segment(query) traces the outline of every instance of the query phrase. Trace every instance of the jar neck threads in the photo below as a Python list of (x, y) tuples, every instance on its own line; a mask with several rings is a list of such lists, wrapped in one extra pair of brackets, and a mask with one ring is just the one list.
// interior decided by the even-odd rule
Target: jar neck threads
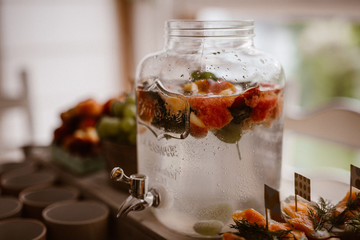
[(171, 20), (166, 22), (166, 35), (167, 37), (166, 48), (169, 49), (176, 47), (179, 43), (194, 42), (192, 43), (206, 42), (211, 45), (211, 43), (218, 44), (222, 44), (228, 43), (230, 47), (239, 46), (253, 46), (254, 28), (254, 22), (250, 20), (242, 21), (201, 21), (179, 20)]

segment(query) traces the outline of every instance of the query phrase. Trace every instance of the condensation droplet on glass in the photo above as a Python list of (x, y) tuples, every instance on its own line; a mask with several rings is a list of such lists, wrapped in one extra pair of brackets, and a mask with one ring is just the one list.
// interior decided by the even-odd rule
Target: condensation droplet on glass
[(238, 154), (238, 155), (240, 162), (242, 158), (240, 150), (239, 141), (236, 142), (236, 147)]

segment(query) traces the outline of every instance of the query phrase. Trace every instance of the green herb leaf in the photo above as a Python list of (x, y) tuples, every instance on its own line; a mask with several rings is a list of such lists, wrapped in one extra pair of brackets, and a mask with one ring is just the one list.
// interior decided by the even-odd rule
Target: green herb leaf
[[(275, 239), (282, 240), (289, 239), (288, 235), (291, 231), (292, 230), (287, 230), (269, 231), (265, 226), (261, 226), (256, 223), (252, 223), (245, 219), (242, 219), (238, 221), (235, 221), (236, 225), (232, 224), (230, 227), (235, 229), (239, 231), (238, 232), (237, 235), (241, 236), (247, 239), (256, 240), (271, 240)], [(290, 238), (293, 239), (295, 238)]]
[(328, 201), (327, 201), (321, 197), (318, 203), (311, 204), (312, 208), (308, 208), (308, 215), (309, 217), (312, 221), (314, 225), (314, 229), (315, 231), (323, 229), (325, 224), (329, 222), (335, 211), (335, 207)]
[(348, 229), (352, 232), (360, 233), (360, 214), (358, 214), (358, 215), (350, 220), (344, 223), (347, 225), (347, 229)]
[(346, 204), (346, 207), (343, 212), (336, 214), (335, 211), (333, 215), (329, 220), (329, 221), (332, 226), (331, 228), (334, 226), (341, 226), (345, 224), (345, 222), (347, 222), (353, 219), (356, 214), (355, 210), (359, 210), (360, 208), (360, 193), (356, 193), (355, 198), (356, 199), (351, 199), (351, 196), (350, 198)]
[(211, 79), (216, 80), (217, 78), (214, 73), (208, 72), (195, 71), (191, 74), (191, 78), (194, 80), (207, 79)]

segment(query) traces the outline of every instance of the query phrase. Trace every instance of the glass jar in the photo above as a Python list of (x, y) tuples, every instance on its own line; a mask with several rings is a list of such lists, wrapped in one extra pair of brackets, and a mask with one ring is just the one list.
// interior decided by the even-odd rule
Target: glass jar
[(165, 47), (163, 51), (145, 57), (138, 68), (136, 85), (138, 133), (137, 132), (138, 171), (149, 176), (149, 186), (156, 189), (160, 194), (161, 203), (159, 207), (153, 210), (158, 220), (171, 229), (192, 236), (211, 236), (222, 232), (231, 222), (231, 215), (235, 210), (254, 208), (260, 211), (264, 208), (264, 183), (274, 188), (279, 188), (281, 168), (283, 120), (282, 108), (285, 79), (281, 65), (272, 57), (254, 48), (254, 30), (253, 21), (175, 21), (166, 22), (167, 34)]

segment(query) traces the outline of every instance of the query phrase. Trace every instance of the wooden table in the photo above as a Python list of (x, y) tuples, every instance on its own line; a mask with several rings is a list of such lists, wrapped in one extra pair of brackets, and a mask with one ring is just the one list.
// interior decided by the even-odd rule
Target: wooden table
[[(84, 198), (98, 200), (109, 206), (111, 213), (109, 228), (111, 240), (119, 239), (140, 240), (156, 240), (160, 239), (183, 240), (195, 240), (193, 238), (179, 234), (170, 230), (161, 224), (153, 215), (149, 209), (138, 212), (131, 212), (126, 218), (116, 218), (117, 210), (120, 205), (129, 195), (126, 191), (116, 188), (110, 180), (109, 175), (105, 170), (84, 176), (78, 176), (71, 173), (53, 162), (48, 148), (35, 148), (27, 159), (31, 159), (44, 168), (50, 169), (58, 174), (60, 184), (72, 185), (80, 190)], [(333, 176), (318, 177), (312, 179), (312, 199), (318, 200), (318, 194), (336, 203), (344, 196), (348, 190), (348, 184), (344, 182), (342, 174), (334, 172), (327, 172)], [(284, 167), (283, 171), (281, 191), (283, 198), (293, 194), (293, 174), (296, 169)], [(347, 171), (346, 179), (349, 179), (349, 174)], [(335, 178), (337, 176), (342, 178)]]

